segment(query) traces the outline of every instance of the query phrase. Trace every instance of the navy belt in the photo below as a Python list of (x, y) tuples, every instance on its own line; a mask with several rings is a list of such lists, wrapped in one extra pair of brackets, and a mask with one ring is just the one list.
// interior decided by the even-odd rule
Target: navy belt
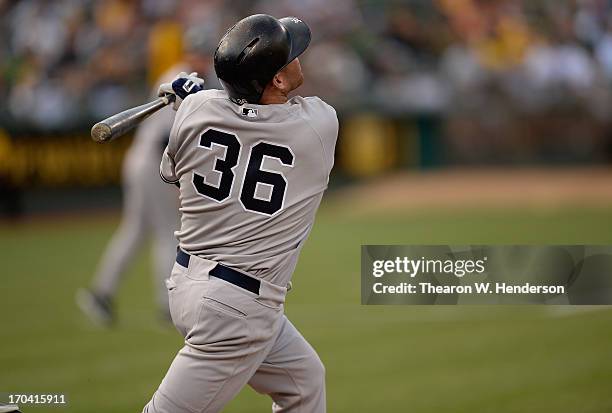
[[(246, 275), (222, 264), (217, 263), (217, 264), (208, 274), (228, 282), (251, 292), (255, 294), (259, 294), (261, 282), (254, 278)], [(179, 248), (177, 252), (176, 262), (183, 267), (188, 268), (191, 255)]]

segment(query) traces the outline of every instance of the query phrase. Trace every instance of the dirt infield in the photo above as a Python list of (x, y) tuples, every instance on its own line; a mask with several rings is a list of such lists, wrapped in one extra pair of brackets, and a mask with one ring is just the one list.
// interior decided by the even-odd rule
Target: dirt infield
[(435, 208), (516, 207), (553, 208), (571, 206), (600, 207), (612, 206), (612, 168), (590, 168), (552, 169), (455, 169), (427, 172), (404, 172), (377, 178), (366, 183), (339, 190), (330, 196), (330, 207), (352, 205), (350, 212), (355, 214), (394, 210)]

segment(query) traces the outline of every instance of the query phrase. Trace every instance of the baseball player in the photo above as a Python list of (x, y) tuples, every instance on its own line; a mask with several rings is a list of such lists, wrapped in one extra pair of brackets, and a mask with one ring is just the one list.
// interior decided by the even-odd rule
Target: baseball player
[[(176, 247), (174, 232), (179, 227), (178, 202), (178, 191), (159, 180), (159, 160), (166, 145), (175, 114), (171, 108), (166, 108), (156, 113), (142, 123), (135, 134), (133, 143), (127, 153), (123, 163), (123, 184), (124, 206), (120, 225), (109, 244), (102, 258), (90, 289), (77, 291), (77, 303), (81, 309), (92, 321), (104, 325), (110, 325), (114, 320), (113, 301), (126, 269), (138, 251), (151, 236), (153, 243), (153, 262), (157, 302), (161, 320), (170, 321), (167, 291), (164, 282), (173, 265)], [(161, 82), (171, 81), (178, 72), (188, 72), (192, 70), (207, 71), (213, 65), (209, 54), (213, 47), (206, 40), (206, 33), (193, 29), (186, 32), (184, 37), (186, 49), (184, 60), (173, 67), (161, 76)]]
[(310, 231), (333, 164), (338, 122), (334, 109), (316, 97), (287, 97), (304, 81), (298, 57), (310, 43), (310, 28), (294, 16), (280, 19), (260, 14), (245, 18), (228, 30), (219, 43), (214, 56), (215, 70), (225, 90), (201, 90), (202, 79), (184, 76), (160, 87), (161, 93), (173, 93), (184, 99), (178, 111), (160, 167), (163, 180), (180, 186), (181, 229), (177, 232), (180, 247), (167, 285), (173, 322), (184, 338), (184, 345), (175, 358), (160, 386), (144, 409), (144, 413), (217, 413), (247, 384), (273, 399), (273, 412), (318, 413), (326, 411), (324, 368), (317, 354), (283, 313), (285, 295), (301, 249)]

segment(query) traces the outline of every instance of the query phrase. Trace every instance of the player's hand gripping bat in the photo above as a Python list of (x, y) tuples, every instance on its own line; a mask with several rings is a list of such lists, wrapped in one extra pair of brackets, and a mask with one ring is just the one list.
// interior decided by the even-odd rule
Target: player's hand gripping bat
[(128, 109), (112, 116), (94, 125), (91, 130), (91, 136), (93, 140), (99, 143), (109, 142), (125, 134), (135, 127), (147, 117), (171, 103), (175, 102), (174, 110), (177, 110), (182, 100), (191, 94), (199, 92), (203, 90), (204, 80), (198, 77), (196, 72), (189, 74), (185, 72), (180, 72), (171, 83), (165, 83), (160, 86), (158, 92), (159, 98), (143, 105)]
[(91, 136), (93, 140), (99, 143), (109, 142), (125, 134), (134, 128), (147, 117), (152, 114), (171, 103), (175, 101), (175, 95), (169, 94), (158, 98), (148, 103), (135, 107), (126, 110), (111, 116), (95, 124), (91, 130)]

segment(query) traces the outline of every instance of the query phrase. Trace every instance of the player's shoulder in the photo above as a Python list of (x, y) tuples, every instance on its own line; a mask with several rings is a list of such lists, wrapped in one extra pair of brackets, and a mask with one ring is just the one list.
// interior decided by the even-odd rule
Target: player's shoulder
[(187, 96), (182, 103), (181, 106), (186, 105), (187, 108), (194, 108), (200, 106), (217, 99), (226, 100), (228, 99), (227, 93), (223, 90), (215, 89), (206, 89), (196, 93)]
[(214, 89), (207, 89), (187, 96), (181, 103), (176, 115), (177, 119), (184, 119), (191, 116), (200, 109), (210, 103), (221, 100), (226, 102), (228, 99), (226, 92), (222, 90)]
[(327, 135), (336, 135), (338, 131), (338, 120), (336, 111), (333, 107), (317, 96), (305, 97), (297, 96), (292, 98), (293, 102), (302, 106), (302, 116), (319, 134), (323, 133)]
[(321, 145), (325, 159), (329, 166), (333, 165), (334, 151), (339, 129), (339, 123), (335, 109), (317, 96), (307, 97), (296, 96), (292, 99), (292, 103), (302, 105), (301, 118), (311, 129), (315, 134)]
[(326, 114), (330, 116), (337, 117), (335, 109), (318, 96), (309, 96), (307, 97), (297, 96), (291, 99), (296, 103), (301, 105), (305, 110), (316, 113)]

